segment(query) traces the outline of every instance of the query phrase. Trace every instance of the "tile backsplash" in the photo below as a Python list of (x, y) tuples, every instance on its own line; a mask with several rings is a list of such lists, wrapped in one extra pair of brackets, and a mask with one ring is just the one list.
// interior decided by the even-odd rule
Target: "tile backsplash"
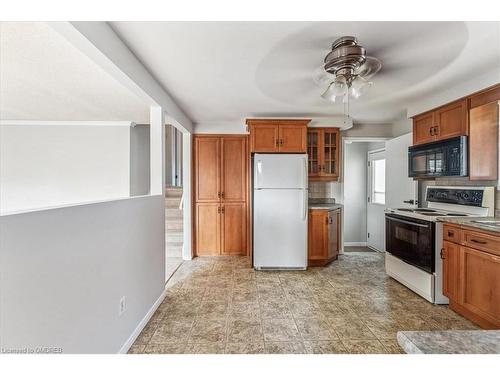
[(309, 189), (309, 193), (308, 191), (309, 198), (335, 198), (336, 202), (340, 202), (342, 200), (341, 193), (341, 184), (338, 182), (331, 182), (311, 181), (308, 185)]

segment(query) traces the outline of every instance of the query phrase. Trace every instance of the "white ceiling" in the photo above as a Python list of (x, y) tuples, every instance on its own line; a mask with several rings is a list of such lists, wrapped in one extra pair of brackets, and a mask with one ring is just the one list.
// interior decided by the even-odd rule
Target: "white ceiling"
[(27, 23), (1, 22), (0, 27), (0, 120), (66, 120), (131, 121), (142, 123), (149, 121), (149, 108), (127, 89), (110, 76), (45, 23)]
[[(366, 96), (351, 104), (351, 114), (356, 122), (385, 123), (403, 117), (408, 104), (499, 66), (499, 23), (427, 22), (112, 22), (111, 26), (195, 123), (232, 123), (253, 116), (277, 116), (326, 118), (342, 114), (342, 105), (325, 102), (319, 96), (321, 91), (312, 80), (313, 71), (319, 67), (333, 40), (342, 35), (355, 35), (367, 50), (368, 54), (379, 58), (383, 65), (381, 72), (373, 78), (374, 86)], [(75, 48), (45, 23), (1, 23), (0, 82), (0, 118), (15, 120), (125, 120), (146, 123), (149, 117), (148, 107)]]
[(421, 98), (499, 66), (499, 23), (429, 22), (155, 22), (113, 22), (112, 27), (167, 90), (195, 123), (239, 121), (247, 116), (295, 116), (326, 117), (342, 114), (342, 105), (329, 103), (320, 98), (320, 90), (312, 80), (313, 71), (320, 66), (333, 40), (343, 35), (354, 35), (367, 50), (367, 54), (379, 58), (383, 65), (382, 70), (373, 79), (374, 85), (369, 93), (351, 105), (351, 114), (356, 122), (389, 122), (404, 116), (407, 103)]

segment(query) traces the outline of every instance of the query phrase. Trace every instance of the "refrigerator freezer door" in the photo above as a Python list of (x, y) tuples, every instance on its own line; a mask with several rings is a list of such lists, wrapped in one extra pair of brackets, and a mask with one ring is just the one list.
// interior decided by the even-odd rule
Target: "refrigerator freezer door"
[(307, 268), (307, 189), (290, 189), (286, 190), (254, 190), (254, 268), (259, 269), (287, 268), (302, 269)]
[(307, 154), (255, 154), (254, 159), (254, 189), (307, 189), (307, 179), (308, 175), (307, 168)]

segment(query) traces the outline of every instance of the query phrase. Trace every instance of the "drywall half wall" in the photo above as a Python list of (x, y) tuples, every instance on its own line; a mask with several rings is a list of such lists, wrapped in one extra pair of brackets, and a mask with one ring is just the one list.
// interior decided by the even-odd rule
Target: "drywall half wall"
[(129, 168), (130, 126), (124, 126), (30, 125), (9, 125), (1, 124), (0, 129), (0, 213), (37, 209), (77, 203), (128, 197), (130, 192), (130, 172)]
[[(164, 198), (160, 195), (141, 197), (17, 214), (0, 216), (1, 237), (0, 243), (0, 347), (4, 350), (47, 347), (61, 348), (63, 353), (117, 353), (131, 343), (146, 315), (161, 297), (164, 290), (165, 245), (164, 226)], [(125, 311), (120, 315), (120, 300), (125, 296)]]

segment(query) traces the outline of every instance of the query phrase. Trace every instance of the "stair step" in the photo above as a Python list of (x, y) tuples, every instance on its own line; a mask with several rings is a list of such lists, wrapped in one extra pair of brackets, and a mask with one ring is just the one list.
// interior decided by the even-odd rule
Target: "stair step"
[(182, 218), (183, 216), (183, 211), (178, 209), (172, 208), (167, 208), (165, 211), (166, 218), (169, 219), (178, 218)]
[(166, 225), (166, 229), (170, 234), (171, 230), (173, 232), (179, 231), (181, 234), (183, 231), (183, 221), (181, 220), (177, 221), (167, 221)]
[(166, 188), (165, 191), (165, 196), (168, 197), (181, 197), (183, 193), (183, 189), (181, 188)]
[(166, 198), (165, 201), (165, 207), (168, 208), (174, 208), (178, 209), (180, 205), (180, 199), (175, 198), (175, 199)]

